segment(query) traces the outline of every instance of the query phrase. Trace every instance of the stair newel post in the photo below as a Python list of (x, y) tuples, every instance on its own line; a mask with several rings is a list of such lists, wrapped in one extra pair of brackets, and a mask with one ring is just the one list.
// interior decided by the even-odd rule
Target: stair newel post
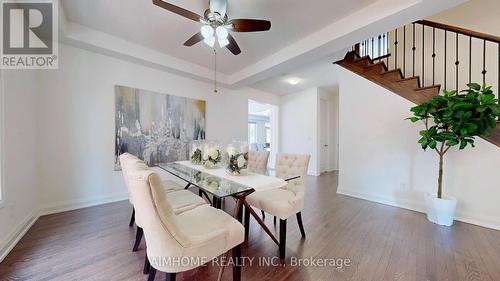
[(435, 83), (435, 59), (436, 55), (435, 50), (435, 29), (433, 26), (433, 39), (432, 44), (433, 48), (432, 59), (433, 66), (431, 67), (433, 68), (432, 73), (432, 84), (434, 87)]
[(482, 73), (483, 77), (483, 84), (485, 84), (485, 76), (487, 72), (486, 69), (486, 40), (483, 40), (483, 69)]
[(394, 65), (394, 69), (395, 69), (399, 68), (397, 67), (398, 57), (398, 29), (396, 28), (394, 32), (395, 34), (394, 49), (395, 55), (394, 60), (395, 58)]
[(416, 49), (415, 42), (416, 41), (415, 34), (416, 36), (415, 27), (415, 23), (413, 23), (412, 26), (412, 31), (413, 29), (412, 36), (412, 41), (413, 39), (412, 46), (412, 75), (414, 78), (415, 74), (415, 53)]
[(456, 53), (456, 59), (455, 63), (456, 67), (455, 66), (456, 70), (456, 91), (459, 92), (458, 86), (459, 84), (459, 45), (458, 43), (459, 35), (460, 34), (456, 33), (456, 50), (455, 55)]

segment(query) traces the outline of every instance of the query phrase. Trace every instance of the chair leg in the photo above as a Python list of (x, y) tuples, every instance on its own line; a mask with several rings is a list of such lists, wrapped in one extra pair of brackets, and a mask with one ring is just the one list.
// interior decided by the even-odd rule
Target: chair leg
[(265, 212), (261, 210), (262, 216), (263, 221), (265, 218)]
[(297, 220), (301, 234), (304, 239), (306, 237), (303, 225), (301, 214), (301, 212), (299, 212), (296, 214)]
[(166, 281), (175, 281), (176, 279), (176, 273), (166, 273)]
[(275, 215), (274, 218), (274, 222), (273, 220), (274, 224), (275, 226), (276, 224), (277, 219)]
[(154, 281), (156, 273), (157, 270), (155, 268), (151, 267), (149, 272), (148, 279), (146, 280), (150, 281)]
[(148, 259), (147, 254), (145, 256), (144, 268), (143, 269), (143, 274), (148, 274), (150, 271), (150, 267), (151, 269), (150, 263)]
[(232, 249), (233, 261), (233, 281), (241, 281), (241, 247), (239, 244)]
[(132, 227), (135, 221), (135, 209), (133, 208), (132, 214), (130, 219), (129, 226), (130, 227)]
[(286, 241), (286, 226), (287, 222), (286, 218), (285, 220), (280, 219), (280, 230), (279, 228), (280, 242), (279, 249), (280, 255), (280, 259), (285, 259)]
[(245, 240), (247, 240), (249, 235), (250, 217), (250, 211), (245, 208), (243, 208), (244, 212), (244, 218), (245, 236)]
[(136, 238), (133, 249), (133, 252), (137, 252), (139, 246), (143, 235), (143, 229), (141, 227), (137, 227)]

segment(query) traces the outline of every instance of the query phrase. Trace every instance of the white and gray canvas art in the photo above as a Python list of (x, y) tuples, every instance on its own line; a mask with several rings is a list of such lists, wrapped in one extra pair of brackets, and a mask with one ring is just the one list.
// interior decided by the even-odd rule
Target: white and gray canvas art
[(206, 102), (202, 100), (197, 100), (128, 87), (116, 85), (115, 91), (115, 169), (120, 170), (118, 155), (128, 152), (139, 157), (150, 165), (161, 163), (188, 159), (189, 143), (193, 140), (205, 139), (205, 114)]

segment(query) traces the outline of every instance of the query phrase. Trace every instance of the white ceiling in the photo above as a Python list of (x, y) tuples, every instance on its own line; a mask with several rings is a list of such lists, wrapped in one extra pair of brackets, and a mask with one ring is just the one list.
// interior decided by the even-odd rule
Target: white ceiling
[[(307, 64), (302, 67), (291, 70), (287, 72), (284, 72), (277, 76), (260, 81), (251, 86), (254, 88), (263, 91), (280, 95), (284, 95), (301, 91), (311, 88), (316, 87), (335, 89), (338, 85), (334, 62), (342, 59), (348, 50), (346, 49), (330, 56), (325, 57), (313, 62)], [(290, 78), (298, 79), (299, 83), (293, 85), (289, 83)]]
[[(407, 23), (433, 14), (461, 3), (466, 0), (318, 0), (314, 1), (286, 0), (229, 0), (228, 14), (230, 18), (246, 18), (267, 19), (272, 21), (272, 28), (269, 32), (249, 33), (232, 33), (242, 49), (242, 54), (235, 56), (225, 49), (218, 52), (218, 81), (224, 87), (237, 88), (247, 86), (274, 93), (283, 94), (299, 91), (308, 87), (328, 87), (336, 84), (330, 63), (339, 59), (348, 47), (364, 39)], [(200, 24), (169, 12), (152, 4), (152, 0), (59, 0), (59, 26), (61, 42), (107, 55), (116, 57), (202, 81), (210, 81), (213, 77), (213, 52), (202, 42), (193, 47), (184, 47), (183, 43), (200, 29)], [(201, 14), (208, 6), (208, 0), (169, 0), (174, 4)], [(294, 86), (283, 83), (283, 79), (292, 76), (301, 78), (302, 82)]]
[[(186, 47), (182, 44), (191, 36), (199, 31), (201, 24), (179, 16), (152, 4), (152, 0), (62, 0), (67, 20), (144, 46), (169, 55), (209, 68), (213, 68), (213, 54), (211, 49), (202, 42), (192, 47)], [(246, 66), (253, 64), (298, 40), (355, 11), (367, 6), (376, 0), (319, 0), (315, 1), (293, 0), (280, 1), (258, 0), (245, 1), (239, 0), (228, 0), (228, 12), (229, 18), (246, 18), (267, 19), (272, 21), (272, 28), (269, 32), (247, 33), (232, 33), (242, 50), (240, 56), (234, 56), (227, 49), (219, 50), (218, 55), (218, 68), (221, 73), (230, 74), (241, 70)], [(169, 2), (202, 15), (208, 7), (208, 0), (169, 0)]]

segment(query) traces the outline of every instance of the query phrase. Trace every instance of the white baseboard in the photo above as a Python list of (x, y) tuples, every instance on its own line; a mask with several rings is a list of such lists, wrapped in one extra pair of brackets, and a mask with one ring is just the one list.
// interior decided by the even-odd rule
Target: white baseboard
[[(412, 201), (406, 200), (397, 200), (393, 197), (383, 196), (367, 193), (363, 193), (349, 189), (338, 186), (337, 193), (340, 194), (374, 202), (419, 212), (425, 214), (425, 206), (423, 202)], [(455, 220), (488, 228), (500, 230), (500, 218), (496, 217), (478, 216), (464, 213), (458, 209), (455, 216)]]
[(40, 211), (40, 215), (45, 215), (57, 213), (79, 209), (99, 205), (120, 201), (128, 199), (128, 194), (125, 192), (121, 192), (105, 196), (95, 197), (91, 198), (71, 200), (57, 202), (46, 205), (42, 207)]
[(88, 199), (72, 200), (52, 203), (34, 211), (29, 215), (18, 225), (15, 228), (4, 240), (0, 242), (0, 262), (2, 261), (21, 239), (31, 227), (36, 222), (40, 216), (63, 212), (99, 205), (120, 201), (128, 199), (128, 194), (123, 192), (101, 197), (97, 197)]
[(12, 232), (8, 234), (4, 240), (0, 242), (0, 262), (4, 261), (3, 260), (8, 254), (17, 244), (26, 233), (37, 220), (40, 216), (38, 211), (36, 209), (32, 212), (16, 226)]

